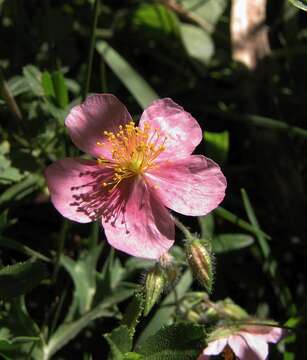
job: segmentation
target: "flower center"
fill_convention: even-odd
[[[117,187],[120,182],[125,179],[142,174],[149,168],[154,165],[154,161],[165,149],[165,144],[166,138],[162,139],[157,129],[152,129],[148,123],[145,123],[143,129],[136,126],[134,122],[131,122],[123,126],[119,125],[119,131],[116,133],[105,131],[104,134],[107,138],[107,143],[97,143],[98,146],[104,146],[109,145],[112,155],[112,161],[101,157],[97,160],[99,164],[112,168],[115,172],[109,182],[104,182],[102,185],[112,190]]]
[[[227,344],[223,351],[223,356],[224,360],[234,360],[236,359],[235,355],[232,350]]]

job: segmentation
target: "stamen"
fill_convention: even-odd
[[[101,157],[97,160],[98,164],[114,169],[113,177],[108,182],[104,182],[101,186],[108,188],[109,191],[112,191],[124,180],[141,174],[154,165],[154,161],[165,149],[166,137],[162,138],[158,129],[152,129],[148,123],[145,123],[143,129],[136,127],[134,122],[132,121],[127,124],[120,125],[117,133],[105,131],[103,133],[107,139],[112,156],[112,160]],[[100,142],[96,142],[98,146],[103,146],[104,144]]]

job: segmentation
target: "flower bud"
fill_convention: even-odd
[[[222,300],[220,305],[224,312],[226,314],[230,317],[237,320],[241,320],[247,318],[248,316],[247,312],[239,306],[232,301],[232,300],[228,298],[223,301]]]
[[[160,264],[157,263],[146,275],[145,286],[144,291],[145,289],[145,300],[144,315],[147,316],[150,311],[156,302],[157,302],[161,295],[164,289],[166,284],[166,280],[164,272],[160,265]]]
[[[213,259],[210,244],[204,240],[194,239],[186,243],[186,253],[188,262],[192,270],[194,275],[202,286],[205,287],[208,293],[211,293],[212,288],[213,276]]]

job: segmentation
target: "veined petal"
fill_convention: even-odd
[[[108,219],[102,217],[102,222],[108,242],[117,249],[137,257],[153,259],[157,259],[169,249],[173,245],[174,239],[174,224],[172,219],[166,208],[159,201],[149,189],[144,180],[140,178],[130,182],[130,185],[124,184],[125,188],[122,195],[124,196],[121,209],[117,214]]]
[[[279,341],[286,335],[287,331],[285,329],[275,326],[253,325],[249,325],[244,329],[249,333],[253,334],[256,336],[260,337],[267,342],[276,343]]]
[[[101,214],[105,205],[105,191],[101,185],[101,183],[110,176],[110,169],[103,169],[94,161],[72,158],[67,158],[55,162],[46,169],[45,172],[47,183],[50,193],[52,202],[56,209],[65,217],[71,220],[83,223],[90,222],[98,218]]]
[[[227,339],[226,338],[223,338],[216,340],[209,343],[207,347],[203,350],[203,355],[217,355],[221,353],[225,347],[227,343]]]
[[[233,335],[228,338],[228,344],[239,360],[247,360],[245,359],[252,360],[258,360],[257,358],[249,357],[254,355],[253,354],[249,348],[244,338],[243,338],[239,335]]]
[[[186,215],[198,216],[207,214],[218,206],[225,196],[226,180],[218,165],[211,160],[200,155],[192,155],[184,159],[180,159],[172,161],[166,161],[147,171],[146,176],[156,188],[157,194],[165,206],[179,213]]]
[[[154,101],[143,113],[141,117],[139,126],[143,129],[146,122],[150,125],[152,133],[157,130],[160,135],[158,142],[159,146],[166,137],[165,145],[166,149],[159,155],[158,160],[169,158],[182,158],[190,155],[202,139],[202,131],[197,121],[187,112],[180,106],[168,98]]]
[[[250,357],[251,358],[247,360],[263,360],[267,359],[268,353],[268,343],[260,336],[255,335],[247,332],[242,332],[241,330],[240,335],[240,336],[245,339],[246,342],[252,353],[255,355],[254,358]]]
[[[133,121],[126,107],[113,95],[109,94],[96,94],[88,97],[83,103],[72,108],[65,121],[67,128],[72,140],[77,147],[83,151],[97,158],[100,156],[107,158],[111,157],[104,131],[113,132],[117,133],[120,125]],[[105,144],[102,146],[96,145],[98,143]]]

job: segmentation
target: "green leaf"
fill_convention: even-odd
[[[227,234],[222,234],[216,235],[213,239],[212,244],[212,248],[213,252],[217,253],[230,252],[228,251],[238,250],[242,248],[248,247],[254,243],[254,239],[252,236],[244,234],[235,233],[229,234],[231,233]]]
[[[0,322],[0,353],[3,354],[9,358],[16,359],[25,359],[30,350],[33,350],[32,355],[35,360],[42,359],[40,348],[42,341],[39,328],[29,315],[27,311],[23,295],[6,303],[5,307],[2,307]],[[36,348],[33,348],[34,344]]]
[[[48,262],[50,262],[50,259],[25,245],[7,237],[1,236],[0,237],[0,247],[3,247],[15,250],[26,255]]]
[[[257,219],[250,202],[247,194],[245,190],[243,188],[241,191],[244,206],[248,217],[251,223],[256,229],[261,230]],[[259,244],[264,257],[264,258],[268,258],[270,253],[270,247],[265,238],[260,234],[259,234],[257,238],[258,238]]]
[[[102,272],[98,274],[97,285],[97,294],[95,298],[95,302],[100,302],[105,296],[113,293],[115,289],[119,286],[122,280],[123,276],[125,272],[123,267],[119,259],[114,256],[114,249],[111,249],[107,259],[104,264]]]
[[[255,235],[260,234],[266,239],[270,239],[271,237],[258,228],[250,224],[236,215],[229,211],[221,207],[218,207],[218,208],[214,210],[214,213],[220,217],[230,222]]]
[[[73,280],[75,288],[76,296],[78,300],[80,315],[91,309],[92,302],[96,292],[96,270],[97,262],[101,252],[102,248],[101,243],[97,246],[93,246],[93,248],[88,251],[85,251],[82,253],[77,261],[73,261],[73,260],[63,255],[60,260],[60,262],[69,273]]]
[[[42,184],[42,178],[34,174],[31,174],[31,175],[27,177],[19,183],[15,184],[10,187],[0,195],[0,207],[4,207],[5,206],[9,203],[15,201],[19,201],[39,188]]]
[[[144,308],[144,299],[143,290],[142,292],[141,290],[136,292],[132,300],[128,306],[124,315],[123,322],[123,324],[127,326],[131,337],[133,337],[135,332],[135,329],[143,312]]]
[[[44,96],[44,90],[42,84],[42,75],[40,71],[35,66],[31,65],[28,65],[23,68],[23,74],[26,80],[29,87],[32,91],[34,95],[41,97]]]
[[[143,341],[148,337],[152,335],[157,331],[163,326],[169,323],[173,314],[175,314],[178,304],[180,300],[185,294],[189,289],[193,281],[192,275],[190,270],[187,270],[182,276],[174,289],[161,303],[159,308],[153,316],[150,321],[146,327],[142,332],[138,340],[138,344],[142,344]]]
[[[3,184],[9,184],[20,181],[24,176],[25,175],[22,175],[19,169],[14,166],[12,166],[12,162],[10,158],[10,143],[7,141],[3,141],[0,145],[0,183]]]
[[[104,335],[105,339],[106,339],[110,346],[112,357],[113,360],[123,360],[124,358],[124,354],[131,351],[132,349],[132,338],[129,331],[128,327],[125,325],[123,325],[115,329],[110,333]]]
[[[299,136],[306,139],[307,137],[307,130],[296,126],[291,126],[286,122],[281,121],[274,119],[258,115],[248,114],[243,115],[228,111],[224,111],[213,109],[209,109],[209,112],[223,117],[232,121],[240,122],[245,124],[259,127],[266,128],[273,130],[277,132],[286,133],[289,135]]]
[[[201,232],[201,238],[206,239],[210,239],[213,237],[214,233],[214,225],[215,227],[214,221],[214,217],[212,213],[209,214],[204,216],[199,216],[198,218],[198,222],[200,226]]]
[[[44,359],[47,360],[76,336],[91,322],[97,318],[102,317],[107,313],[105,304],[101,304],[89,312],[85,314],[78,319],[74,321],[68,323],[64,323],[61,325],[59,327],[51,337],[49,340],[48,344],[45,345],[43,350],[44,354]]]
[[[289,0],[293,5],[302,10],[307,11],[307,1],[305,0]]]
[[[284,281],[280,276],[278,272],[278,262],[272,257],[270,247],[265,237],[262,235],[259,223],[248,196],[245,190],[241,188],[241,192],[244,205],[249,220],[256,229],[258,229],[258,233],[255,235],[262,253],[262,261],[265,260],[263,268],[269,273],[271,277],[274,284],[274,288],[280,301],[284,308],[290,316],[296,316],[298,311],[295,304],[290,290],[287,285]]]
[[[123,360],[142,360],[143,358],[143,356],[135,352],[129,352],[125,354],[124,355]]]
[[[149,35],[150,38],[153,39],[157,33],[162,32],[164,36],[171,36],[179,38],[180,34],[179,23],[176,15],[162,4],[148,4],[144,3],[146,4],[141,4],[133,15],[132,24],[135,28],[139,29],[143,32],[143,36]]]
[[[45,96],[48,97],[55,97],[55,90],[54,90],[52,78],[49,72],[48,71],[44,71],[42,75],[42,80],[41,78],[42,84],[42,88],[43,86]]]
[[[201,28],[197,26],[190,24],[181,24],[181,32],[183,43],[187,52],[191,59],[196,60],[202,64],[207,65],[212,57],[214,53],[214,44],[209,34]]]
[[[228,0],[208,0],[204,1],[196,0],[182,0],[178,3],[183,7],[184,11],[190,15],[189,17],[193,18],[200,25],[209,32],[214,32],[215,27],[221,16],[224,12],[228,4]]]
[[[94,320],[101,317],[109,317],[111,312],[107,309],[114,306],[118,303],[125,300],[131,296],[135,291],[135,285],[122,282],[121,285],[116,288],[113,293],[105,297],[101,303],[97,305],[94,309],[86,313],[76,320],[67,322],[65,322],[61,325],[58,328],[55,332],[51,337],[48,344],[46,344],[44,348],[45,360],[47,360],[76,336],[87,326]]]
[[[108,308],[115,305],[131,296],[135,291],[135,285],[133,286],[123,283],[116,289],[113,294],[108,295],[103,301],[92,310],[86,313],[76,320],[68,322],[62,324],[51,337],[48,344],[44,348],[45,360],[47,360],[76,336],[91,322],[96,319],[104,316],[108,317],[110,314]]]
[[[10,79],[9,78],[8,84],[10,91],[14,97],[20,95],[29,91],[29,86],[28,82],[25,78],[24,76],[15,76]]]
[[[7,266],[0,270],[0,299],[9,299],[21,295],[30,291],[38,285],[44,279],[48,276],[48,273],[46,265],[40,261],[36,260],[29,260],[25,262]]]
[[[108,65],[112,70],[118,77],[134,97],[139,104],[142,108],[146,108],[151,102],[159,97],[156,93],[151,87],[124,58],[105,41],[99,41],[96,46],[98,52],[103,58]]]
[[[204,346],[205,333],[203,327],[199,325],[191,323],[178,323],[162,329],[154,335],[150,337],[137,349],[140,354],[144,356],[144,360],[195,360],[200,353]]]
[[[204,135],[207,152],[208,156],[212,158],[217,162],[222,164],[226,162],[228,156],[229,148],[229,133],[226,131],[218,133],[206,131]]]
[[[52,76],[52,79],[55,96],[56,104],[62,109],[66,109],[68,105],[68,90],[65,81],[65,79],[61,71],[54,71],[51,76]]]

